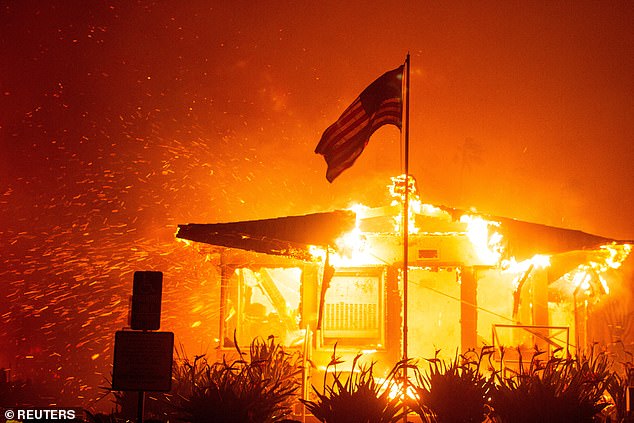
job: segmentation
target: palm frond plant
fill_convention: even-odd
[[[609,360],[605,353],[595,354],[593,350],[588,356],[584,355],[574,357],[551,357],[545,361],[541,360],[542,351],[535,350],[528,367],[520,364],[518,371],[507,377],[500,372],[496,374],[496,389],[491,392],[495,421],[502,423],[547,422],[563,422],[592,423],[596,417],[608,404],[604,398],[611,373]]]
[[[634,373],[634,363],[631,361],[621,362],[622,366],[621,371],[613,370],[607,378],[604,395],[604,399],[607,404],[601,413],[601,417],[600,421],[611,422],[621,422],[628,421],[627,400],[627,390],[630,385],[630,375]],[[631,358],[632,353],[626,352]]]
[[[491,388],[492,381],[484,377],[480,370],[485,358],[492,353],[491,347],[484,347],[480,353],[473,351],[457,356],[448,363],[438,358],[438,350],[433,359],[427,359],[429,366],[428,371],[416,370],[415,375],[416,383],[414,387],[416,394],[411,406],[412,410],[418,414],[424,423],[481,423],[489,412],[488,399],[488,394]]]
[[[193,362],[185,362],[189,383],[189,392],[180,393],[178,400],[181,419],[189,422],[250,423],[266,423],[280,421],[288,417],[292,411],[292,405],[300,385],[301,366],[299,364],[299,353],[287,353],[272,336],[266,341],[258,337],[251,343],[248,360],[244,353],[236,346],[240,358],[228,362],[224,356],[221,362],[210,363],[203,357],[196,357]]]
[[[626,416],[626,390],[628,385],[627,378],[623,377],[617,372],[613,372],[607,381],[606,390],[609,404],[603,411],[604,415],[610,416],[610,421],[623,422]]]
[[[346,377],[336,367],[343,362],[336,355],[336,345],[335,345],[331,361],[328,365],[324,376],[323,391],[319,392],[313,385],[315,400],[300,400],[319,422],[334,423],[391,423],[396,422],[403,417],[402,406],[398,397],[391,397],[391,391],[398,383],[398,375],[402,367],[398,363],[383,382],[377,382],[373,374],[374,362],[368,365],[358,365],[361,353],[354,358],[350,372]],[[327,380],[329,374],[332,379],[329,383]],[[332,372],[328,371],[332,368]]]

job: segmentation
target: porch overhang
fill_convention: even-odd
[[[329,245],[334,245],[336,239],[355,228],[356,222],[356,215],[353,211],[339,210],[334,211],[295,216],[290,216],[266,219],[210,224],[183,224],[178,226],[177,238],[219,246],[275,255],[281,255],[304,259],[310,259],[308,247],[312,245],[325,247]]]

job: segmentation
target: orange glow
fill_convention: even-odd
[[[551,256],[539,254],[520,262],[513,257],[502,260],[505,250],[503,237],[499,229],[502,223],[487,219],[474,213],[465,213],[458,221],[464,225],[464,230],[443,234],[458,236],[466,236],[470,242],[475,256],[481,265],[498,266],[504,273],[521,274],[531,269],[545,269],[551,265]],[[328,256],[329,264],[335,267],[350,267],[383,264],[386,262],[377,256],[376,244],[378,234],[362,232],[361,223],[365,218],[373,216],[373,209],[361,204],[355,204],[348,208],[356,213],[356,228],[337,239]],[[574,289],[579,289],[588,294],[592,291],[592,280],[606,294],[610,292],[608,281],[601,275],[610,269],[618,269],[631,251],[632,245],[607,244],[601,247],[589,262],[566,275],[565,280],[569,281]],[[415,179],[410,175],[408,184],[409,196],[409,234],[420,234],[422,229],[416,226],[416,216],[432,217],[452,221],[452,215],[441,208],[422,202],[418,193]],[[401,209],[404,198],[404,175],[392,177],[388,189],[392,199],[391,205],[396,210]],[[316,261],[326,262],[326,249],[310,245],[309,251]],[[402,212],[395,212],[392,218],[394,219],[393,234],[395,235],[402,231]],[[519,279],[515,279],[514,284],[518,283]]]
[[[428,204],[421,204],[420,209],[420,213],[426,216],[440,218],[444,218],[450,221],[451,217],[450,214],[443,210],[438,207]]]
[[[346,209],[352,211],[355,213],[356,217],[356,228],[359,228],[360,224],[360,221],[368,210],[370,209],[369,207],[359,203],[356,203],[352,205]]]
[[[549,255],[543,255],[537,254],[531,258],[523,261],[517,262],[515,258],[513,257],[507,260],[503,260],[501,264],[502,268],[507,272],[512,273],[521,273],[525,272],[532,266],[537,269],[543,269],[549,267],[551,264]]]
[[[179,238],[177,237],[178,233],[178,231],[175,235],[175,238],[177,242],[179,242],[183,243],[187,246],[191,246],[194,245],[193,241],[188,240],[183,238]]]
[[[591,288],[590,283],[592,276],[586,271],[587,267],[583,266],[573,275],[572,282],[575,288],[579,288],[588,294]]]
[[[501,223],[492,221],[486,220],[478,216],[464,215],[460,218],[460,222],[467,224],[466,234],[473,245],[475,251],[478,256],[485,264],[494,265],[499,262],[503,251],[502,243],[502,235],[498,232],[490,233],[489,227],[499,227]]]
[[[598,278],[605,293],[608,294],[610,293],[610,289],[606,281],[599,273]]]
[[[575,289],[580,289],[588,296],[592,291],[592,287],[591,283],[594,277],[598,281],[604,293],[609,294],[610,288],[604,274],[610,270],[619,268],[630,253],[632,248],[631,244],[616,245],[618,244],[609,244],[600,247],[600,252],[589,261],[588,264],[581,265],[567,275],[567,279]]]
[[[339,238],[335,241],[338,251],[342,252],[345,256],[349,257],[353,257],[358,256],[363,254],[365,250],[365,238],[362,232],[359,228],[356,228],[351,231],[345,234]]]
[[[383,263],[384,262],[374,255],[370,243],[372,234],[362,232],[359,225],[370,208],[360,204],[356,204],[348,208],[356,213],[356,228],[337,239],[335,243],[336,251],[330,251],[329,263],[335,267],[352,266],[358,266]],[[499,222],[487,220],[475,215],[465,214],[460,219],[461,223],[466,224],[465,232],[454,232],[454,236],[466,235],[472,244],[477,257],[482,264],[489,265],[498,265],[504,249],[502,245],[503,237],[499,232],[491,229],[501,226]],[[438,207],[421,202],[417,189],[415,179],[410,175],[408,186],[409,193],[408,200],[409,234],[420,234],[420,228],[416,226],[416,216],[436,217],[448,220],[452,219],[450,214]],[[391,206],[401,208],[404,200],[405,191],[404,186],[404,174],[391,178],[392,182],[388,187],[392,199]],[[316,260],[325,261],[326,257],[326,250],[320,247],[310,246],[308,251]],[[393,216],[394,222],[394,233],[402,232],[402,213],[397,213]]]
[[[389,391],[388,397],[393,400],[394,399],[403,397],[403,385],[402,381],[393,381],[386,387]],[[411,400],[417,400],[419,399],[416,391],[410,382],[407,390],[407,397]],[[383,384],[387,382],[387,380],[383,378],[374,378],[378,384]]]
[[[335,241],[336,250],[331,250],[328,259],[331,266],[338,267],[350,267],[381,263],[371,252],[371,248],[368,248],[366,236],[360,229],[356,228],[351,231],[343,235]],[[325,262],[327,253],[324,248],[316,246],[309,246],[309,252],[316,260]]]
[[[408,230],[410,234],[415,234],[419,232],[419,229],[416,225],[415,218],[416,214],[420,214],[423,208],[423,205],[420,199],[414,177],[409,175],[407,187],[408,193]],[[393,199],[390,205],[402,207],[405,197],[405,191],[404,187],[405,183],[405,174],[390,178],[392,182],[388,187],[390,194]],[[403,227],[403,213],[399,213],[395,218],[395,232],[401,232]]]
[[[331,250],[328,259],[331,266],[338,267],[350,267],[381,263],[371,252],[367,242],[367,236],[360,228],[360,224],[362,219],[369,207],[361,204],[354,204],[347,209],[353,211],[356,216],[356,227],[352,230],[344,234],[335,240],[335,244],[336,250]],[[318,261],[326,262],[326,249],[312,245],[308,247],[310,255]]]
[[[591,265],[594,269],[602,272],[609,269],[618,269],[630,253],[632,248],[633,247],[629,244],[618,245],[614,244],[604,245],[600,247],[605,256],[604,262],[600,263],[591,262]]]

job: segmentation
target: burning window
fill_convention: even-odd
[[[302,271],[298,268],[260,268],[256,270],[249,268],[237,268],[229,279],[224,303],[225,313],[223,329],[224,347],[231,347],[234,342],[233,337],[235,332],[237,340],[240,345],[249,345],[254,338],[259,337],[267,338],[272,335],[278,338],[283,345],[292,345],[303,339],[303,333],[299,330],[300,312],[301,277]]]
[[[379,347],[383,346],[385,333],[384,326],[385,305],[384,286],[384,276],[382,268],[363,268],[359,269],[338,269],[331,281],[325,296],[321,337],[322,345],[331,345],[336,342],[343,346],[347,345]]]

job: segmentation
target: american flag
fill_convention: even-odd
[[[404,64],[384,74],[367,87],[343,113],[338,120],[325,130],[314,152],[323,155],[328,166],[326,176],[327,180],[331,182],[342,172],[353,165],[364,149],[373,133],[383,125],[391,124],[401,128],[402,120],[402,83]]]

